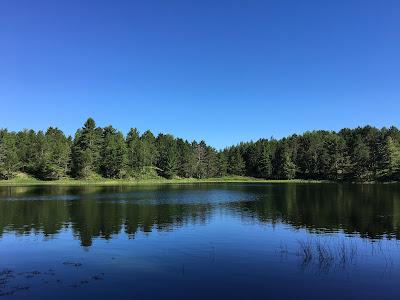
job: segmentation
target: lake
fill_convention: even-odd
[[[144,186],[107,186],[68,187],[62,186],[0,187],[0,296],[5,299],[76,299],[80,298],[107,299],[361,299],[397,299],[400,280],[400,185],[396,184],[199,184]]]

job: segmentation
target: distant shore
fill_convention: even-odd
[[[69,178],[50,181],[44,181],[33,178],[16,178],[8,180],[0,180],[0,187],[5,186],[50,185],[80,186],[85,185],[147,185],[166,184],[186,184],[209,183],[320,183],[324,181],[308,180],[300,180],[296,179],[290,180],[268,180],[249,177],[235,176],[227,176],[229,177],[211,178],[200,179],[192,178],[186,178],[166,179],[162,178],[152,179],[107,179],[103,178],[99,179],[75,179]]]

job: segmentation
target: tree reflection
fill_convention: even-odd
[[[251,219],[257,222],[274,224],[285,223],[296,229],[305,228],[316,233],[322,233],[341,230],[349,234],[357,233],[366,238],[377,239],[384,237],[399,239],[400,211],[400,185],[284,184],[270,185],[203,185],[140,187],[10,187],[0,188],[0,234],[11,231],[17,234],[39,233],[48,236],[55,235],[65,228],[71,227],[72,232],[80,239],[82,245],[90,246],[94,238],[109,239],[123,232],[133,239],[138,232],[167,231],[189,224],[204,224],[209,220],[213,212],[220,208],[224,214],[240,215],[243,219]],[[193,195],[200,195],[199,201],[192,201]],[[220,199],[216,202],[209,199]]]

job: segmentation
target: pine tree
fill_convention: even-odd
[[[142,142],[140,138],[139,133],[136,128],[131,128],[127,136],[126,142],[127,148],[127,168],[128,174],[133,175],[133,176],[139,174],[143,170],[144,164],[144,158],[143,147]]]
[[[228,172],[228,160],[225,151],[221,151],[217,153],[217,162],[216,160],[217,166],[217,176],[220,177],[227,176]]]
[[[5,130],[1,130],[0,133],[0,178],[5,179],[9,179],[13,177],[19,168],[19,162],[17,153],[16,140],[16,135]]]
[[[125,175],[124,172],[126,168],[126,146],[124,137],[122,133],[117,131],[111,125],[103,129],[103,141],[101,151],[101,172],[104,177],[109,178],[121,178]]]
[[[204,141],[199,142],[201,143],[196,143],[196,141],[193,145],[195,158],[196,163],[195,164],[195,177],[201,179],[201,178],[205,178],[207,175],[207,147]]]
[[[159,134],[157,138],[157,148],[159,155],[157,166],[161,175],[166,178],[173,178],[177,174],[178,154],[175,140],[173,136],[168,134],[167,135]]]
[[[291,179],[295,178],[296,172],[296,165],[293,161],[290,154],[287,143],[287,140],[284,140],[278,147],[275,157],[274,165],[276,176],[279,179]]]
[[[90,117],[85,123],[83,128],[77,131],[74,142],[72,153],[73,165],[73,169],[75,176],[80,177],[87,177],[96,172],[99,172],[100,168],[100,151],[102,143],[102,131],[100,128],[96,128],[96,122]]]
[[[353,147],[353,152],[351,156],[353,175],[354,180],[367,180],[371,179],[371,171],[369,167],[370,157],[370,152],[368,147],[365,143],[360,136],[357,136],[354,142]]]
[[[271,156],[269,146],[267,142],[262,142],[264,143],[260,143],[260,150],[258,154],[257,175],[258,177],[266,179],[270,179],[272,176],[272,167]]]
[[[18,159],[20,163],[20,170],[23,172],[33,174],[35,173],[35,164],[36,160],[35,159],[36,153],[35,149],[36,139],[36,132],[33,130],[24,130],[17,133],[16,140],[17,151]]]
[[[40,163],[39,170],[41,178],[48,180],[58,179],[66,176],[69,170],[68,171],[70,156],[70,142],[61,130],[54,128],[50,127],[45,133],[44,148],[42,154],[43,156],[39,159]]]
[[[394,141],[392,137],[388,136],[384,140],[381,144],[379,150],[380,155],[378,177],[381,180],[389,181],[400,180],[400,145]]]
[[[291,179],[295,178],[296,170],[296,166],[293,162],[289,154],[290,153],[285,152],[284,155],[283,165],[282,170],[282,178],[287,179]]]
[[[153,134],[150,130],[148,130],[144,132],[140,138],[142,142],[143,150],[143,165],[146,167],[153,167],[155,166],[157,161],[158,161],[158,156],[156,144],[156,139]]]
[[[228,150],[228,173],[232,175],[234,175],[243,176],[245,171],[245,163],[243,159],[242,155],[238,147],[234,147]]]
[[[193,176],[195,172],[195,156],[190,143],[181,139],[177,138],[177,150],[179,159],[178,160],[178,168],[177,172],[178,176],[186,178],[194,177]]]

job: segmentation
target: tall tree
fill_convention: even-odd
[[[100,168],[100,151],[102,143],[102,130],[96,127],[95,121],[90,117],[85,123],[83,128],[77,131],[74,142],[72,154],[73,165],[73,169],[74,173],[77,177],[87,177],[96,172],[99,172]]]
[[[131,128],[128,134],[126,139],[127,149],[127,166],[128,174],[135,175],[139,174],[142,170],[144,166],[144,151],[141,139],[140,138],[138,130],[135,128]]]
[[[352,149],[352,153],[351,158],[352,163],[353,179],[362,181],[371,179],[371,169],[369,168],[370,164],[369,165],[370,159],[370,152],[368,147],[361,137],[358,135],[355,139]]]
[[[177,174],[178,154],[175,140],[173,136],[168,134],[167,135],[159,134],[157,138],[157,148],[159,156],[158,157],[158,161],[157,166],[161,175],[166,178],[173,178]]]
[[[272,168],[271,155],[270,148],[268,142],[264,141],[263,141],[259,143],[258,159],[256,160],[258,161],[257,166],[257,177],[260,177],[266,179],[270,179],[272,176]]]
[[[400,180],[400,147],[399,143],[396,143],[391,136],[387,136],[383,141],[380,146],[380,158],[378,176],[379,179],[388,181],[395,180],[397,181]]]
[[[156,139],[152,132],[148,130],[144,132],[140,138],[142,142],[143,150],[143,162],[144,166],[149,167],[155,166],[157,162],[158,158],[158,154],[156,144]]]
[[[177,169],[178,176],[186,178],[194,177],[193,176],[195,172],[195,162],[196,164],[194,152],[192,148],[192,146],[188,141],[184,141],[183,139],[178,138],[176,144],[177,142],[178,162],[178,171]]]
[[[11,133],[6,130],[0,130],[0,177],[4,179],[9,179],[13,177],[19,168],[19,162],[17,152],[16,141],[16,137],[15,133],[11,132]]]
[[[237,147],[233,147],[228,150],[228,173],[232,175],[237,175],[241,176],[245,175],[245,163],[239,148]]]
[[[296,172],[296,166],[292,159],[287,145],[287,141],[286,140],[278,146],[275,157],[275,161],[276,175],[278,179],[291,179],[295,178]]]
[[[18,131],[16,138],[16,142],[18,158],[20,165],[20,170],[23,172],[33,174],[35,173],[35,165],[37,161],[37,152],[35,151],[36,147],[36,140],[37,138],[35,130],[24,130],[19,132]]]
[[[44,138],[44,148],[42,152],[42,157],[39,158],[40,163],[39,170],[41,178],[48,180],[59,179],[66,176],[69,170],[70,156],[70,140],[66,137],[62,131],[56,128],[50,127],[46,132]]]
[[[101,172],[104,177],[109,178],[121,178],[123,177],[126,165],[126,147],[125,140],[123,134],[115,129],[111,125],[103,129],[103,141],[101,151]]]

